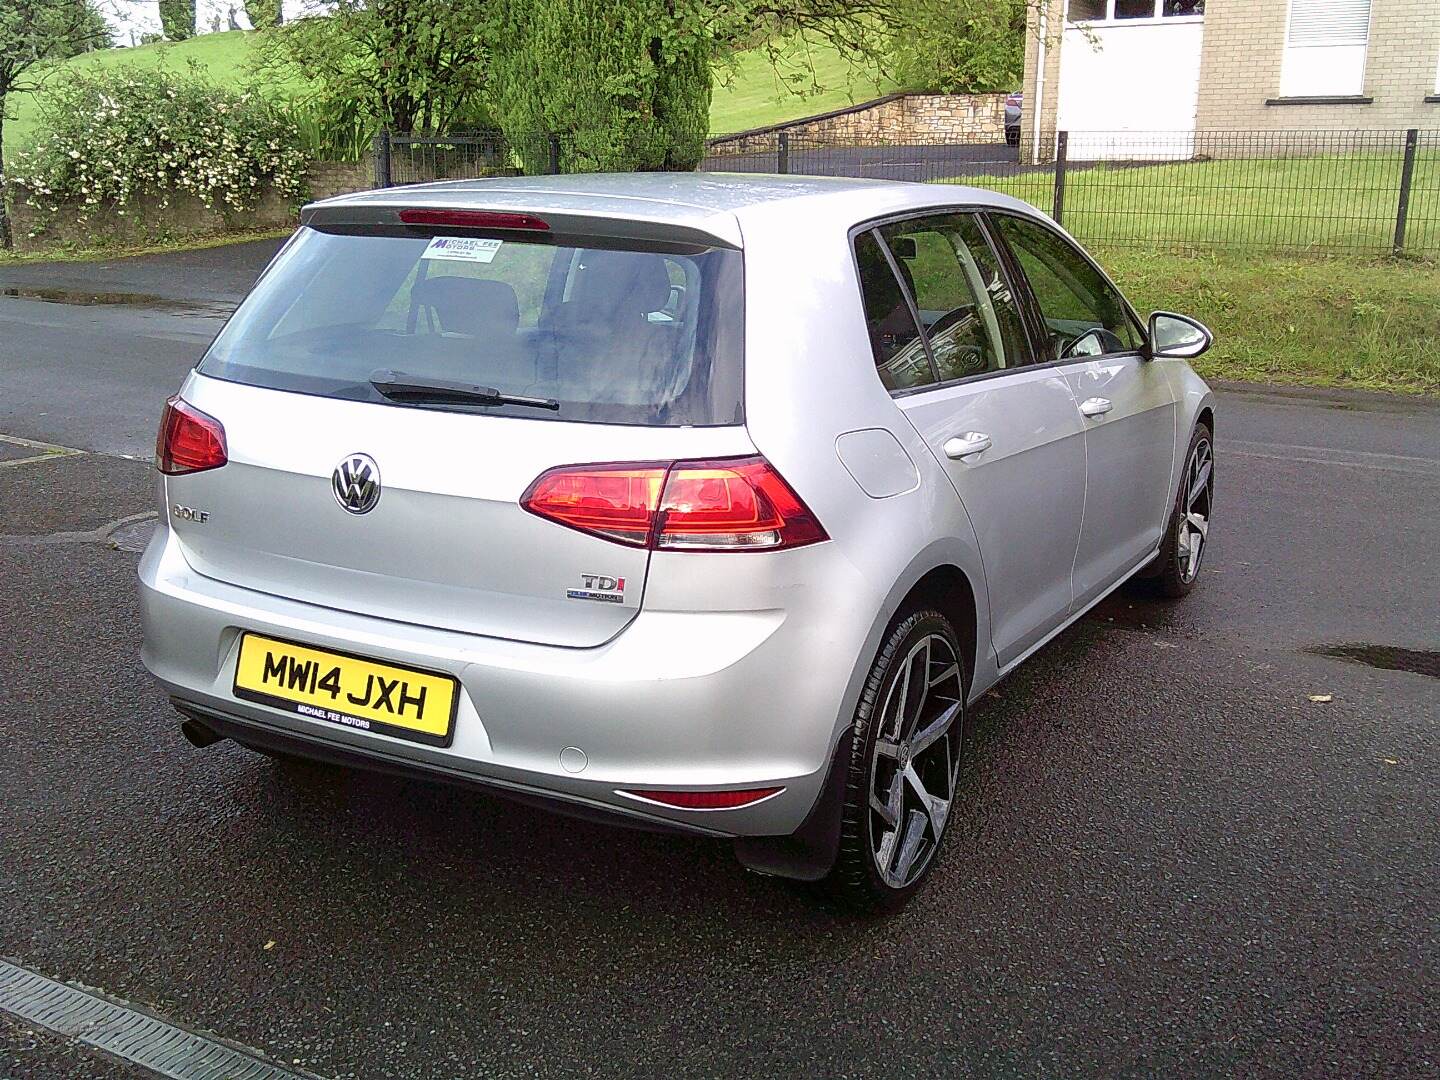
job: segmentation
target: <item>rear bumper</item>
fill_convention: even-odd
[[[219,733],[296,753],[490,787],[516,797],[563,804],[575,812],[637,825],[723,837],[785,836],[800,828],[816,805],[830,765],[851,657],[844,658],[844,673],[819,671],[805,621],[774,610],[697,613],[643,611],[623,633],[600,647],[580,649],[526,644],[392,622],[275,597],[203,577],[190,569],[170,531],[161,527],[142,559],[140,573],[145,664],[185,710]],[[438,748],[316,720],[236,698],[231,691],[240,636],[246,630],[390,662],[453,673],[463,687],[452,745]],[[679,811],[620,793],[633,788],[728,788],[782,786],[782,793],[750,807],[720,811]],[[582,750],[587,764],[576,773],[574,751],[560,764],[565,748]]]

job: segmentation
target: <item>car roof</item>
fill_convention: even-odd
[[[707,172],[652,172],[549,175],[450,181],[358,192],[311,204],[302,215],[303,222],[381,223],[394,220],[395,210],[408,207],[511,210],[520,209],[591,221],[630,222],[647,225],[655,236],[672,229],[740,247],[745,221],[761,211],[772,211],[782,204],[784,213],[812,214],[851,225],[884,215],[944,206],[996,207],[1034,215],[1030,205],[994,191],[966,186],[835,177]]]

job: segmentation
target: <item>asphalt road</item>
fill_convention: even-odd
[[[203,304],[224,304],[266,254],[252,248],[109,267],[5,270],[0,287],[142,292],[203,310],[0,297],[0,433],[96,451],[7,466],[32,452],[0,441],[0,956],[60,979],[83,983],[331,1077],[574,1076],[1096,1076],[1100,1075],[1429,1076],[1440,1070],[1440,679],[1316,653],[1345,644],[1406,648],[1411,669],[1440,652],[1440,408],[1385,398],[1222,393],[1218,432],[1218,513],[1202,588],[1176,606],[1127,592],[1111,599],[988,696],[975,718],[957,823],[932,885],[899,917],[875,923],[831,912],[806,890],[741,872],[723,845],[607,830],[446,788],[318,768],[278,766],[228,744],[195,751],[137,661],[134,526],[109,539],[108,524],[150,509],[150,468],[114,454],[147,455],[159,406],[216,326]],[[62,1040],[0,1022],[0,1076],[120,1076],[122,1069]]]

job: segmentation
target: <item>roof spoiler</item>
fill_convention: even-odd
[[[414,228],[432,233],[439,229],[470,229],[503,235],[568,237],[672,243],[741,249],[741,237],[737,220],[729,213],[709,212],[662,216],[645,203],[636,201],[635,212],[621,215],[546,206],[543,199],[530,198],[522,206],[516,201],[497,198],[484,205],[441,203],[431,198],[326,202],[309,204],[301,210],[300,224],[318,229],[379,227]],[[441,224],[408,224],[401,219],[402,211],[455,211],[457,216],[478,213],[496,223],[507,217],[541,219],[549,228],[543,231],[524,226]],[[406,213],[413,220],[417,215]]]

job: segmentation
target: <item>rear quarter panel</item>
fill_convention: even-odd
[[[776,204],[751,208],[744,217],[746,296],[745,414],[751,439],[804,499],[831,536],[821,577],[775,584],[778,603],[786,590],[804,590],[814,625],[826,628],[810,662],[821,666],[835,691],[833,705],[837,728],[848,724],[884,632],[906,594],[924,574],[938,565],[955,565],[970,578],[979,611],[976,639],[979,662],[971,690],[989,683],[994,671],[983,570],[973,527],[934,458],[881,383],[875,371],[848,234],[859,216],[797,211],[792,205]],[[885,429],[900,444],[920,475],[918,486],[878,499],[866,493],[837,456],[836,438],[860,429]]]

